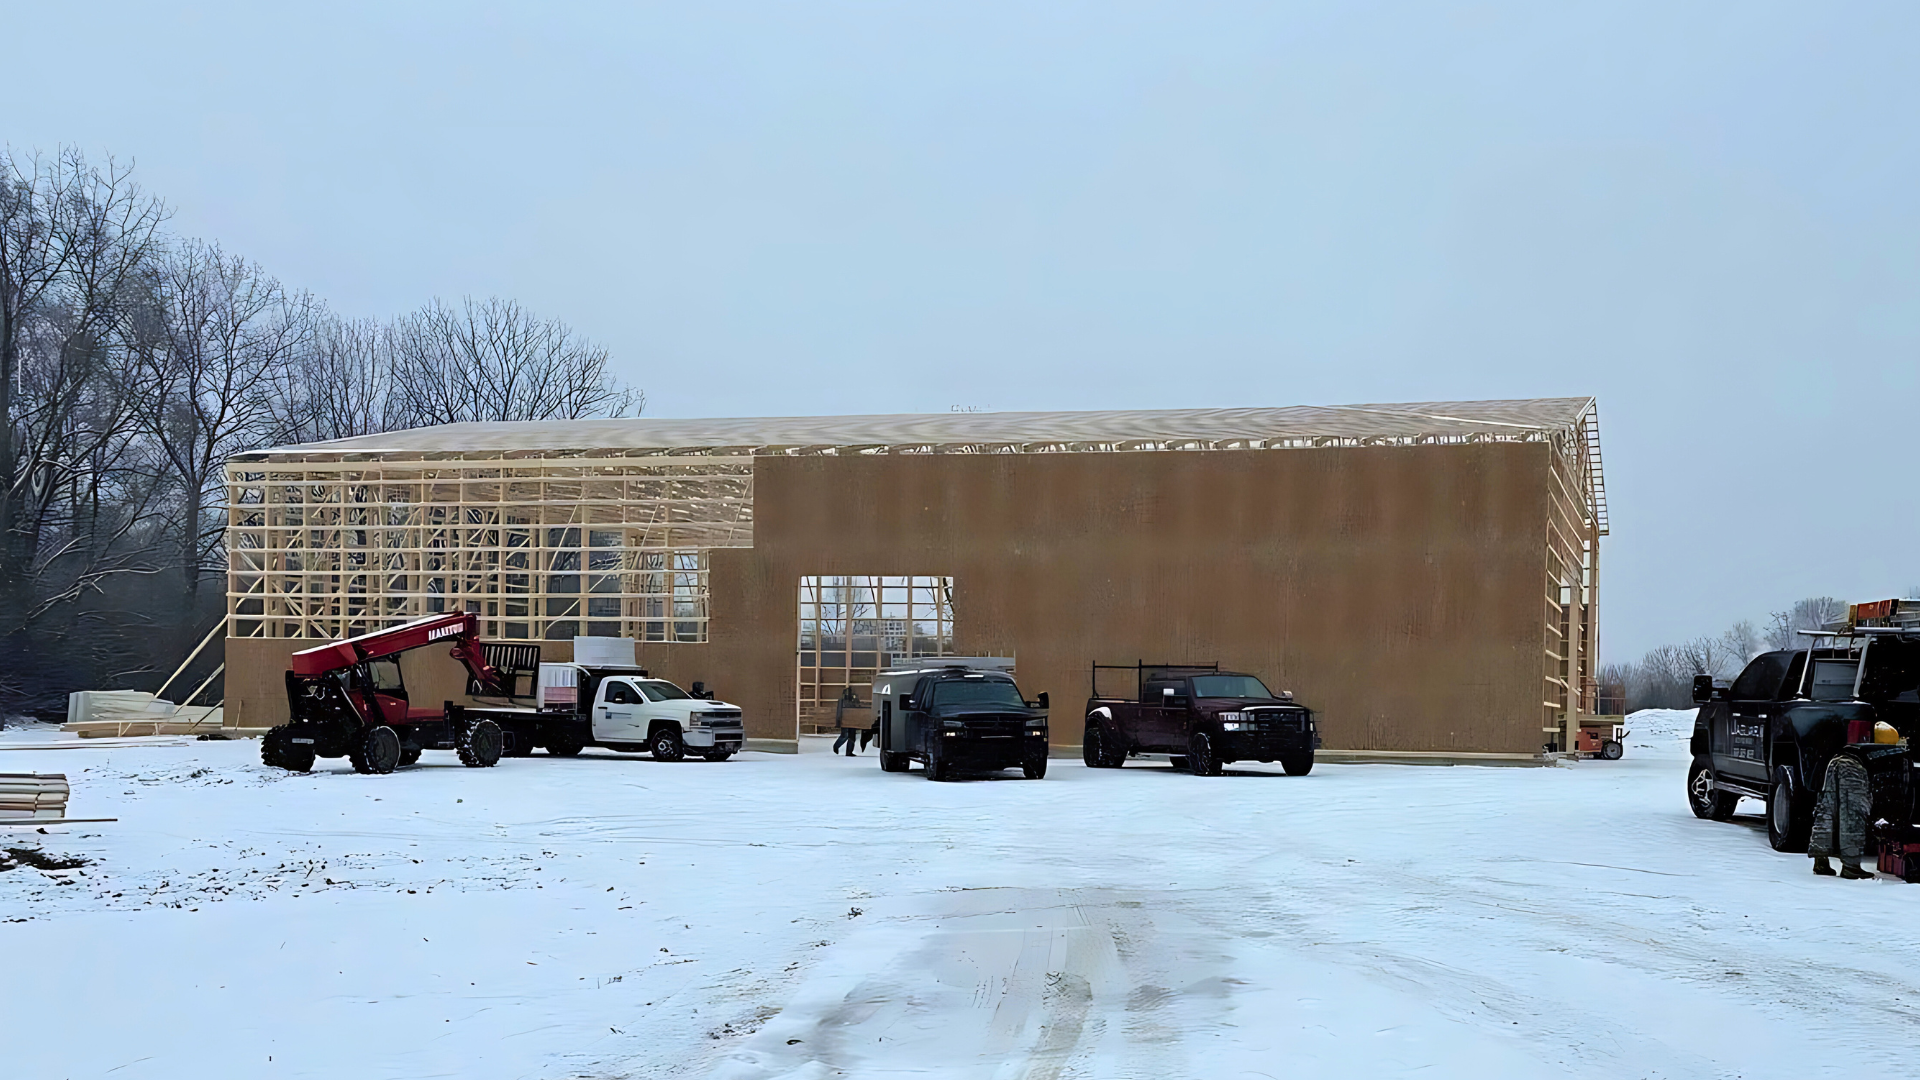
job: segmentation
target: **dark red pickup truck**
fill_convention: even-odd
[[[1085,765],[1096,768],[1118,768],[1130,757],[1169,756],[1176,767],[1186,767],[1196,775],[1219,775],[1225,765],[1240,760],[1279,761],[1288,775],[1307,775],[1320,742],[1311,710],[1294,702],[1291,693],[1273,693],[1256,675],[1219,671],[1217,665],[1149,665],[1142,663],[1131,666],[1093,665],[1093,696],[1089,699],[1083,747]],[[1099,692],[1099,670],[1135,672],[1138,692],[1132,697],[1102,697]]]

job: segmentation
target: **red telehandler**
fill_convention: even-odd
[[[285,677],[291,722],[269,730],[262,742],[263,763],[299,772],[310,771],[317,757],[348,757],[357,773],[382,774],[417,761],[423,749],[452,749],[469,768],[496,765],[506,745],[501,728],[493,720],[469,716],[451,701],[436,709],[411,708],[398,658],[404,652],[434,644],[451,643],[451,655],[468,669],[468,695],[511,698],[519,678],[538,671],[538,645],[484,645],[479,641],[477,615],[449,612],[294,653]]]

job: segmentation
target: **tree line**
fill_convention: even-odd
[[[1704,674],[1731,681],[1761,651],[1805,647],[1807,639],[1800,631],[1826,629],[1847,617],[1847,605],[1831,596],[1805,598],[1784,609],[1772,612],[1764,626],[1743,619],[1719,634],[1656,647],[1634,662],[1604,664],[1597,673],[1601,713],[1628,712],[1646,708],[1692,709],[1692,686],[1695,675]],[[1920,587],[1908,591],[1910,596],[1920,597]]]
[[[627,415],[644,409],[644,394],[613,377],[606,348],[507,299],[439,301],[389,321],[348,317],[216,242],[174,235],[166,202],[140,188],[130,168],[110,159],[96,165],[71,148],[51,155],[0,150],[0,710],[61,713],[66,691],[156,684],[224,612],[224,461],[244,451],[443,423]]]

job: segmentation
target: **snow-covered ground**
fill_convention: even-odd
[[[0,829],[0,841],[93,860],[78,873],[0,872],[0,943],[9,991],[0,1023],[0,1076],[25,1078],[258,1077],[979,1077],[1753,1077],[1916,1075],[1920,952],[1911,923],[1920,888],[1812,877],[1806,859],[1771,853],[1752,813],[1723,825],[1694,820],[1682,799],[1690,713],[1638,715],[1626,759],[1551,769],[1325,765],[1301,779],[1258,765],[1203,779],[1151,764],[1099,772],[1057,760],[1048,780],[934,784],[821,752],[669,765],[598,752],[466,771],[441,752],[392,777],[356,777],[339,761],[308,777],[262,769],[254,741],[0,752],[0,771],[65,771],[73,780],[72,814],[121,820],[49,833]],[[50,737],[8,730],[0,749]]]

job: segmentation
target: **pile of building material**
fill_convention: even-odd
[[[14,823],[61,820],[65,818],[70,789],[66,776],[61,774],[0,773],[0,823]]]
[[[83,738],[199,734],[219,731],[223,723],[223,709],[218,706],[180,706],[149,693],[137,691],[79,691],[69,694],[68,719],[61,730],[76,733]]]

